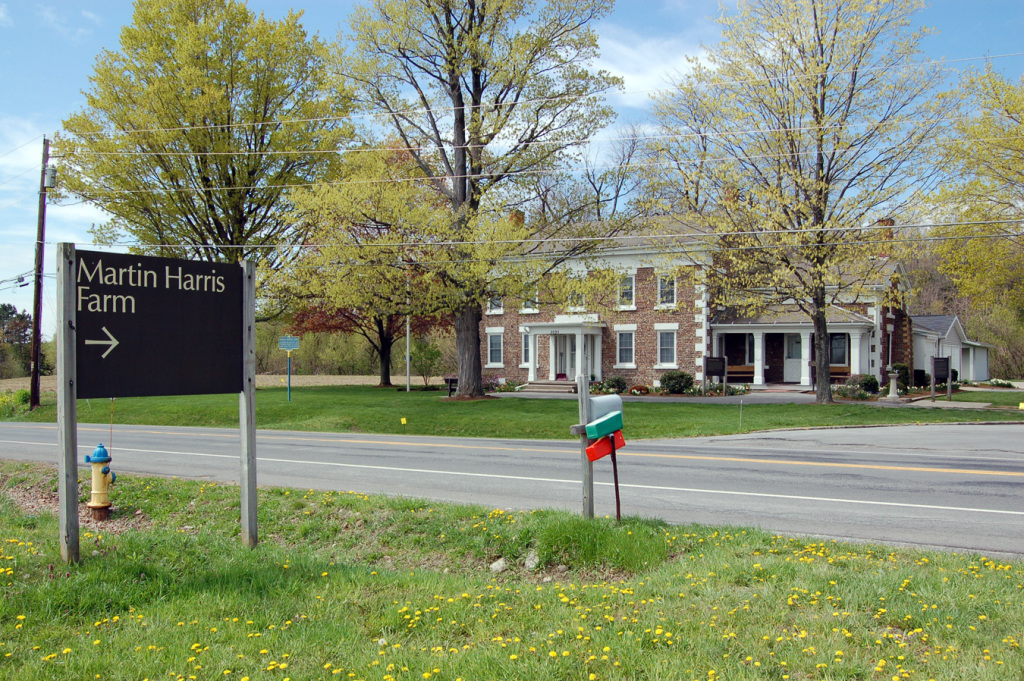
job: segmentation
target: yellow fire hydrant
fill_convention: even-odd
[[[108,464],[112,459],[101,442],[91,455],[86,455],[85,462],[92,465],[92,488],[90,500],[86,505],[90,508],[91,516],[94,520],[106,520],[109,516],[111,503],[109,499],[109,488],[116,480],[116,474],[110,471]]]

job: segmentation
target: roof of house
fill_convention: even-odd
[[[766,310],[753,314],[745,314],[732,309],[723,310],[714,315],[711,321],[711,325],[808,325],[812,323],[808,315],[796,307],[788,306],[774,306]],[[834,305],[829,305],[826,310],[827,322],[834,324],[874,324],[870,318],[857,312]]]
[[[957,315],[917,315],[911,317],[914,326],[919,326],[946,335],[958,320]]]

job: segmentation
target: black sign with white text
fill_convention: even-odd
[[[212,263],[122,254],[76,251],[75,272],[76,347],[77,359],[77,398],[85,398],[230,393],[242,390],[243,357],[242,344],[243,269],[236,264]]]
[[[726,373],[726,363],[724,357],[705,357],[705,374],[709,377],[724,377]]]

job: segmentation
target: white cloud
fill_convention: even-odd
[[[42,133],[27,120],[11,117],[0,117],[0,184],[0,206],[6,205],[27,192],[37,191],[42,148]]]
[[[83,39],[92,33],[92,29],[74,25],[66,14],[61,13],[52,7],[41,5],[38,10],[43,23],[57,35],[66,39],[74,41],[78,41]]]
[[[607,24],[601,27],[600,45],[602,54],[596,65],[624,79],[623,93],[610,96],[611,103],[617,107],[649,109],[651,101],[651,96],[666,88],[683,73],[689,70],[688,57],[704,55],[699,40],[689,40],[684,37],[642,36],[634,30]]]
[[[0,4],[0,26],[6,27],[13,26],[13,22],[10,17],[8,11],[6,4]]]
[[[101,18],[96,14],[87,10],[82,10],[81,14],[85,18],[90,21],[97,26],[101,24]]]

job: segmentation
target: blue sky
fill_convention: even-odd
[[[23,2],[0,0],[0,282],[32,273],[42,137],[60,130],[61,121],[84,104],[81,91],[87,89],[95,58],[102,49],[117,50],[120,28],[131,21],[131,2]],[[718,14],[718,0],[619,0],[615,12],[597,26],[601,40],[601,66],[625,78],[625,93],[610,98],[620,113],[620,123],[644,122],[651,92],[665,86],[683,65],[686,55],[700,55],[702,44],[714,44],[720,37],[719,27],[709,18]],[[927,56],[955,61],[1024,52],[1024,4],[1017,0],[935,0],[917,16],[918,24],[936,29],[923,43]],[[103,220],[102,214],[87,205],[48,206],[47,221],[43,325],[44,335],[50,336],[55,324],[54,259],[55,244],[62,241],[89,244],[88,227]],[[308,2],[303,6],[282,0],[250,0],[250,7],[276,19],[291,9],[303,9],[306,28],[331,40],[346,22],[353,1]],[[0,303],[12,303],[20,309],[31,309],[32,286],[16,288],[9,282],[0,284]],[[995,58],[995,68],[1016,81],[1024,74],[1024,56]],[[981,65],[980,61],[962,63]]]

